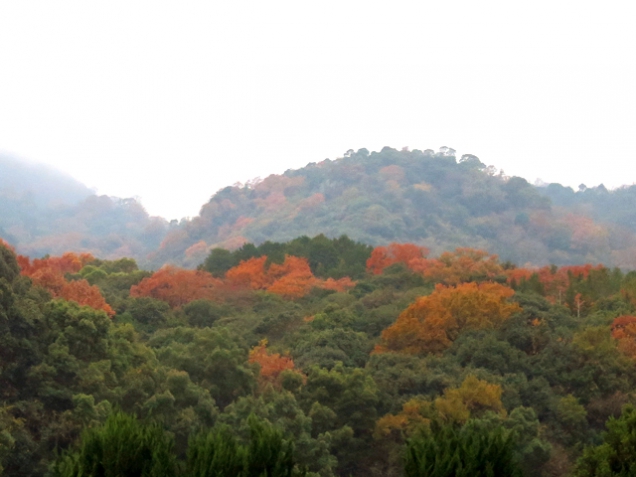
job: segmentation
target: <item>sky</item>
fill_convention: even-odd
[[[19,1],[0,1],[0,150],[57,167],[103,194],[139,198],[149,212],[169,219],[195,215],[219,188],[342,155],[349,149],[379,150],[384,147],[438,150],[443,145],[477,156],[486,164],[530,180],[615,187],[636,182],[636,6],[633,1],[442,1],[393,2],[346,1],[130,1]]]

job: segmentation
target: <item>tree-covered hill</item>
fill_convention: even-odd
[[[332,240],[319,236],[229,250],[215,248],[197,270],[166,266],[155,272],[140,270],[133,259],[105,260],[83,253],[32,259],[18,254],[0,240],[0,475],[11,477],[86,476],[229,476],[342,477],[501,476],[546,477],[632,475],[636,444],[636,272],[589,265],[525,269],[478,250],[463,248],[435,257],[412,243],[373,247],[342,237]],[[266,461],[279,471],[263,473]]]
[[[558,184],[539,189],[520,177],[509,177],[470,154],[457,159],[454,150],[442,147],[439,151],[397,150],[386,147],[379,152],[349,151],[342,158],[309,164],[304,168],[219,190],[202,208],[199,215],[169,232],[159,249],[150,258],[155,267],[167,262],[193,266],[201,261],[211,249],[217,246],[235,248],[247,242],[284,241],[298,236],[323,234],[334,238],[346,233],[352,239],[375,245],[393,242],[410,242],[428,247],[435,253],[461,246],[479,247],[500,255],[505,260],[540,265],[549,263],[562,264],[597,262],[620,266],[636,266],[636,226],[633,203],[636,199],[636,186],[612,192],[598,188],[575,192]],[[612,213],[603,213],[609,205]]]
[[[588,188],[582,185],[577,192],[558,183],[536,188],[520,177],[509,177],[470,154],[457,158],[453,149],[427,150],[397,150],[386,147],[379,152],[349,151],[342,158],[310,164],[303,168],[221,189],[202,207],[199,216],[169,224],[164,219],[149,216],[137,200],[98,196],[72,178],[41,166],[32,166],[5,156],[0,158],[0,235],[22,253],[33,256],[78,251],[113,259],[131,255],[146,267],[158,268],[167,263],[195,268],[215,246],[235,249],[246,243],[260,244],[322,234],[332,239],[343,235],[374,246],[395,242],[409,242],[428,247],[434,254],[458,247],[480,248],[517,263],[531,265],[590,263],[603,263],[610,266],[636,267],[636,185],[611,191],[602,186]]]
[[[71,177],[47,166],[27,163],[9,156],[0,156],[0,236],[17,247],[20,252],[34,256],[49,254],[60,254],[70,250],[93,253],[108,258],[116,258],[127,256],[143,257],[158,246],[168,229],[168,222],[158,217],[150,217],[136,199],[122,199],[105,196],[98,196],[85,186]]]

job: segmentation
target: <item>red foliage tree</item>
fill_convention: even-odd
[[[636,316],[632,316],[626,315],[627,316],[622,316],[615,319],[612,325],[612,337],[617,340],[618,349],[632,358],[636,358]]]
[[[499,263],[498,255],[491,255],[487,252],[483,250],[468,248],[458,248],[453,252],[443,252],[438,259],[424,259],[412,260],[409,265],[414,271],[421,272],[426,277],[437,283],[443,283],[449,285],[455,285],[466,282],[491,279],[503,273],[503,269]]]
[[[319,287],[326,290],[331,290],[342,293],[348,291],[356,286],[356,282],[352,280],[348,277],[343,277],[343,278],[336,280],[332,278],[329,278],[319,284]]]
[[[263,256],[242,261],[239,265],[228,270],[225,275],[226,280],[229,285],[250,288],[256,290],[265,290],[291,299],[303,297],[310,291],[312,287],[320,285],[320,281],[315,278],[306,259],[287,255],[282,264],[273,263],[266,269],[267,256]],[[346,286],[343,281],[342,286]]]
[[[264,289],[271,284],[271,280],[266,273],[265,264],[267,260],[266,256],[256,258],[252,258],[242,261],[236,266],[228,270],[225,275],[226,280],[233,285],[249,287],[256,290],[260,289]]]
[[[85,305],[97,310],[103,310],[111,317],[115,315],[115,311],[107,303],[97,286],[89,284],[85,279],[81,280],[66,282],[60,291],[58,296],[67,300],[76,302],[81,305]]]
[[[295,366],[291,357],[287,356],[282,356],[278,353],[270,353],[267,349],[267,340],[265,339],[252,349],[249,354],[249,362],[259,364],[260,368],[259,375],[262,386],[270,383],[278,386],[280,374],[285,370],[294,370]]]
[[[366,264],[367,270],[374,274],[381,274],[384,269],[396,263],[403,263],[408,266],[410,266],[411,261],[425,259],[430,250],[425,247],[421,247],[410,243],[402,244],[396,243],[392,243],[386,247],[377,247],[372,251],[371,255]]]
[[[196,270],[188,270],[170,266],[165,266],[156,272],[150,277],[145,278],[137,285],[131,286],[130,295],[134,297],[152,297],[166,302],[173,308],[178,307],[198,299],[217,299],[219,294],[217,288],[223,283],[207,272]]]
[[[27,257],[21,255],[17,257],[23,275],[28,276],[36,286],[40,286],[48,290],[54,297],[76,302],[81,305],[104,311],[111,317],[115,314],[114,310],[108,305],[97,286],[92,286],[85,280],[67,281],[65,277],[66,273],[77,273],[87,264],[94,261],[94,256],[87,254],[64,253],[61,257],[53,257],[31,260]]]
[[[63,275],[67,273],[77,273],[87,264],[95,260],[91,254],[77,254],[68,252],[59,257],[51,257],[40,259],[34,259],[32,262],[28,257],[22,256],[18,256],[18,262],[22,270],[22,274],[30,277],[39,270],[48,269],[55,273]]]
[[[272,264],[268,271],[268,276],[273,283],[267,288],[268,291],[291,299],[305,296],[318,282],[311,271],[308,261],[304,258],[290,256],[286,256],[283,264]]]

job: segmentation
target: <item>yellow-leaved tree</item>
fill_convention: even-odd
[[[481,329],[498,327],[514,313],[521,310],[518,304],[509,302],[509,298],[515,293],[511,288],[497,283],[485,283],[477,284],[472,282],[450,287],[439,284],[432,294],[418,299],[398,316],[397,321],[382,332],[382,342],[375,349],[376,353],[393,351],[408,354],[420,354],[440,352],[448,348],[464,329]]]

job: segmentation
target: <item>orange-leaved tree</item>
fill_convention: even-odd
[[[444,351],[454,341],[463,329],[477,329],[497,327],[507,320],[512,314],[520,310],[518,304],[509,302],[509,298],[515,293],[512,289],[501,284],[488,282],[479,284],[472,282],[453,286],[437,285],[435,290],[431,295],[420,298],[401,313],[395,323],[382,332],[382,343],[376,347],[375,352],[385,352],[392,351],[410,354],[419,354]]]
[[[636,316],[624,315],[615,319],[612,324],[612,337],[617,340],[618,348],[624,353],[632,358],[636,358]]]
[[[264,386],[268,384],[272,384],[276,386],[280,386],[280,376],[283,371],[288,370],[294,370],[295,366],[291,357],[287,356],[282,356],[278,353],[270,353],[267,348],[268,341],[265,339],[258,342],[260,343],[249,351],[249,363],[257,363],[260,367],[259,378],[260,384]]]
[[[450,388],[445,390],[443,396],[437,398],[434,403],[436,411],[441,418],[447,421],[462,423],[466,422],[470,418],[487,411],[492,411],[505,416],[505,409],[501,401],[502,387],[477,378],[469,374],[464,380],[459,388]]]
[[[271,278],[266,274],[265,265],[267,261],[267,256],[261,256],[242,261],[236,266],[228,270],[225,275],[226,280],[232,285],[243,286],[257,290],[267,288],[271,283]]]
[[[328,278],[319,284],[319,287],[326,290],[331,290],[342,293],[347,291],[355,287],[357,282],[353,281],[348,277],[344,277],[337,280],[332,278]]]
[[[367,270],[374,274],[381,274],[384,269],[396,263],[403,263],[409,267],[411,261],[425,259],[429,252],[429,249],[409,243],[402,244],[398,243],[392,243],[387,246],[375,247],[366,263]]]
[[[266,289],[270,292],[277,294],[287,298],[299,298],[305,296],[318,282],[311,270],[308,261],[304,258],[286,255],[283,264],[272,264],[268,271],[268,275],[273,281],[271,285]]]
[[[406,402],[398,414],[387,414],[377,421],[374,433],[374,438],[378,439],[393,437],[401,441],[429,426],[431,420],[438,420],[455,423],[464,423],[472,417],[476,417],[488,411],[491,411],[505,416],[505,409],[501,400],[502,387],[477,378],[469,374],[458,388],[445,388],[443,395],[431,401],[416,397]]]
[[[67,273],[77,273],[86,265],[95,260],[91,254],[84,253],[79,255],[74,253],[68,252],[59,257],[51,257],[40,259],[35,259],[32,261],[27,257],[20,255],[18,257],[18,262],[22,270],[22,274],[30,277],[40,270],[47,269],[62,276]]]
[[[85,305],[97,310],[103,310],[110,316],[115,315],[115,311],[108,304],[102,295],[100,289],[95,285],[91,285],[84,279],[67,282],[60,291],[58,296],[68,301],[74,301],[81,305]]]
[[[198,299],[217,299],[219,294],[217,288],[223,283],[207,272],[199,270],[188,270],[170,266],[165,266],[149,277],[145,278],[137,285],[131,287],[130,293],[131,297],[152,297],[166,302],[173,308],[181,306]]]
[[[48,290],[54,297],[76,302],[81,305],[88,306],[97,310],[104,310],[110,317],[115,314],[114,310],[108,305],[97,286],[91,285],[85,280],[73,281],[67,281],[65,277],[66,273],[77,273],[87,264],[94,261],[94,256],[87,254],[64,253],[61,257],[51,257],[31,260],[27,257],[18,254],[17,260],[20,266],[22,275],[28,276],[36,286],[40,286]]]
[[[453,252],[444,252],[436,259],[422,259],[410,261],[409,267],[415,271],[423,273],[424,276],[435,282],[450,285],[455,285],[464,282],[486,280],[491,279],[503,273],[503,269],[499,262],[497,255],[490,255],[487,251],[469,248],[458,248]]]
[[[294,256],[286,255],[283,264],[272,263],[267,268],[267,255],[242,261],[236,266],[226,272],[225,279],[228,285],[249,288],[256,290],[266,290],[290,299],[303,297],[315,286],[321,286],[323,282],[316,279],[311,270],[307,259]],[[346,289],[351,283],[346,281],[338,282],[332,281],[328,286]]]

